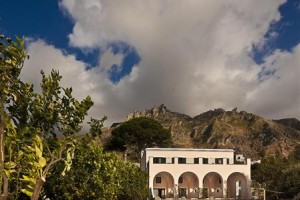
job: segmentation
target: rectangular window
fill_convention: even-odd
[[[208,158],[203,158],[203,164],[208,164]]]
[[[186,158],[179,157],[178,159],[178,163],[181,164],[186,164]]]
[[[158,164],[162,164],[166,163],[166,158],[164,157],[154,157],[153,159],[153,163]]]
[[[155,183],[161,183],[161,177],[156,177],[155,179]]]
[[[161,158],[155,157],[153,159],[153,163],[157,164],[158,162],[159,164],[160,159]]]
[[[221,158],[216,158],[215,160],[215,164],[223,164],[223,159]]]
[[[179,177],[178,183],[181,184],[183,183],[183,177],[181,177],[183,176]]]
[[[194,164],[199,164],[199,158],[194,158]]]

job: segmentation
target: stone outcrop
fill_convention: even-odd
[[[172,136],[173,141],[178,147],[182,146],[187,147],[192,147],[192,141],[190,137],[186,137],[186,135],[189,135],[191,127],[190,121],[192,121],[192,118],[187,115],[182,114],[170,111],[163,104],[159,106],[155,106],[151,109],[146,109],[142,111],[135,111],[132,113],[128,114],[125,120],[126,121],[138,117],[148,117],[156,120],[160,122],[164,128],[170,129]]]

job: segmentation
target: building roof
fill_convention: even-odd
[[[186,148],[147,148],[144,150],[149,151],[190,151],[207,152],[234,152],[234,150],[232,149],[202,149]]]

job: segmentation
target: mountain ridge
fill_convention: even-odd
[[[181,113],[170,111],[163,103],[162,105],[140,111],[135,111],[127,115],[125,121],[139,117],[149,117],[156,120],[162,124],[164,128],[169,129],[172,135],[173,147],[202,148],[232,148],[236,150],[236,152],[242,153],[253,159],[259,159],[267,155],[276,155],[282,157],[288,157],[294,150],[296,146],[300,144],[300,129],[298,129],[300,121],[295,118],[291,119],[269,120],[254,114],[243,111],[238,112],[236,107],[230,111],[226,111],[221,108],[214,109],[192,117]]]

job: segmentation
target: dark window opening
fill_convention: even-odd
[[[181,177],[183,176],[179,177],[178,183],[181,184],[183,183],[183,177]]]
[[[208,158],[203,158],[203,164],[208,164]]]
[[[194,158],[194,164],[199,164],[199,158]]]
[[[158,195],[161,199],[165,199],[165,189],[158,189]]]
[[[155,179],[155,183],[161,183],[161,177],[156,177]]]
[[[187,189],[185,188],[179,188],[179,197],[185,197],[186,199],[187,195]]]
[[[164,157],[154,157],[153,159],[153,163],[157,164],[161,164],[166,163],[166,158]]]
[[[223,164],[223,159],[221,158],[216,158],[215,161],[216,164]]]
[[[181,164],[186,164],[186,158],[178,158],[178,163]]]

